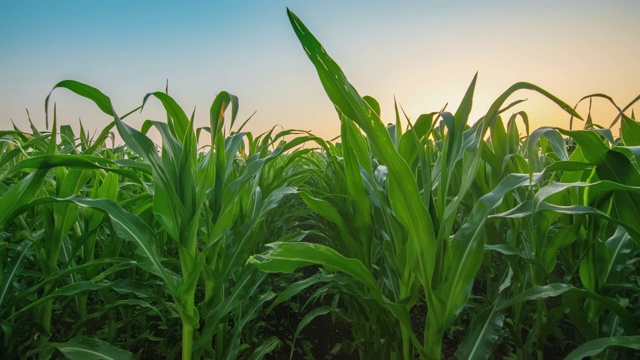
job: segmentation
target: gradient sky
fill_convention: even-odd
[[[315,71],[298,42],[286,16],[286,6],[296,13],[320,40],[361,94],[371,95],[381,102],[384,122],[392,122],[394,97],[413,120],[423,113],[437,111],[448,101],[448,110],[454,112],[476,71],[479,75],[472,118],[482,117],[493,100],[516,81],[529,81],[541,86],[572,105],[585,95],[602,92],[612,96],[622,108],[640,93],[640,1],[407,1],[317,0],[189,1],[24,1],[2,0],[0,10],[0,129],[10,129],[12,119],[23,130],[28,130],[26,107],[37,127],[44,129],[44,99],[53,86],[61,80],[72,79],[90,84],[110,96],[119,115],[140,105],[145,93],[162,90],[168,78],[170,93],[189,115],[195,106],[197,126],[207,126],[209,106],[218,91],[225,90],[240,97],[240,121],[257,112],[247,129],[260,133],[274,126],[310,130],[327,139],[339,134],[339,121],[319,82]],[[89,130],[101,129],[111,121],[90,102],[62,89],[53,93],[60,124],[71,124],[77,128],[78,117]],[[529,99],[512,111],[527,110],[535,126],[549,125],[568,126],[568,117],[540,96],[530,92],[518,92],[512,99]],[[138,128],[146,118],[164,120],[159,102],[155,101],[141,114],[130,117],[129,123]],[[615,116],[610,104],[594,100],[593,113],[596,122],[607,126]],[[577,109],[584,115],[587,111],[587,103]]]

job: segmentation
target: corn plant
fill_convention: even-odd
[[[12,195],[11,189],[3,194],[8,206],[3,221],[3,228],[15,237],[15,241],[25,240],[6,269],[8,275],[3,278],[3,293],[0,308],[4,316],[3,326],[7,348],[12,349],[14,345],[7,342],[11,339],[10,333],[20,329],[19,324],[26,324],[21,319],[13,319],[21,313],[35,307],[40,315],[42,335],[36,339],[44,339],[44,344],[53,332],[51,326],[54,300],[71,296],[81,320],[86,320],[86,292],[109,286],[82,281],[83,276],[103,276],[131,266],[116,257],[110,258],[106,256],[95,261],[92,253],[97,235],[95,227],[83,235],[79,220],[89,214],[88,221],[96,226],[102,221],[100,215],[82,213],[79,209],[64,202],[56,202],[50,195],[67,196],[86,191],[84,187],[98,168],[104,173],[96,178],[102,183],[95,186],[93,197],[113,197],[113,189],[117,182],[116,173],[141,181],[133,171],[124,169],[110,169],[106,164],[114,165],[114,161],[91,155],[100,145],[102,136],[92,146],[86,138],[83,144],[86,155],[75,154],[75,146],[68,146],[76,140],[69,127],[61,127],[62,143],[56,144],[57,125],[54,110],[54,122],[52,133],[35,134],[48,143],[46,152],[32,151],[32,145],[27,142],[18,147],[25,156],[12,164],[5,174],[11,176],[36,170],[17,182],[22,182],[39,174],[44,175],[38,184],[30,182],[31,192],[23,192],[17,202],[6,199]],[[99,270],[107,264],[113,266],[111,271],[105,272]],[[30,271],[22,273],[26,281],[17,281],[26,266]],[[18,292],[14,284],[27,285]],[[64,150],[66,154],[58,154],[58,149]],[[24,221],[25,216],[33,221]],[[124,293],[128,292],[123,288],[119,288]],[[40,273],[32,273],[36,268]],[[14,156],[11,152],[5,156]],[[26,300],[30,305],[24,306]],[[53,177],[49,175],[53,169]],[[85,259],[79,259],[83,254]],[[20,187],[11,187],[16,190]]]
[[[305,243],[289,244],[279,243],[270,245],[273,249],[267,253],[253,258],[252,262],[266,271],[290,271],[297,267],[312,264],[320,264],[331,270],[340,270],[352,276],[365,285],[368,295],[391,310],[399,322],[403,346],[395,355],[406,358],[411,356],[414,347],[423,358],[440,359],[443,333],[468,302],[469,290],[483,261],[484,223],[491,211],[500,206],[512,191],[545,181],[545,172],[536,174],[523,157],[506,158],[508,151],[519,142],[511,136],[505,143],[506,134],[498,114],[519,102],[501,108],[508,97],[517,90],[526,89],[541,93],[573,116],[581,118],[571,107],[543,89],[528,83],[515,84],[496,100],[483,118],[471,127],[466,126],[471,108],[475,77],[456,114],[440,113],[443,125],[437,131],[434,125],[434,114],[425,115],[404,135],[399,121],[390,129],[385,128],[379,118],[379,108],[375,102],[359,95],[321,45],[296,16],[289,11],[292,26],[319,75],[326,92],[341,117],[346,195],[351,198],[350,217],[341,220],[337,203],[330,207],[325,200],[302,194],[308,205],[336,226],[341,244],[333,247],[341,252]],[[371,270],[371,244],[375,244],[371,228],[371,203],[378,203],[374,189],[362,185],[374,177],[370,157],[380,162],[377,172],[385,175],[383,183],[389,204],[383,213],[387,220],[375,226],[386,226],[392,246],[385,249],[391,256],[398,287],[393,297],[383,288],[390,282]],[[417,285],[423,290],[428,312],[421,344],[408,323],[409,310],[415,302]],[[531,290],[537,295],[519,298],[519,302],[534,298],[541,299],[552,295],[541,290]],[[366,134],[366,140],[353,140],[356,130],[351,121]],[[436,139],[436,155],[431,145],[423,145],[420,140],[428,142],[431,135]],[[485,135],[492,128],[493,149],[484,141]],[[539,241],[532,253],[544,254],[544,243]],[[466,346],[460,354],[470,351],[473,358],[476,347]],[[585,165],[579,164],[566,169],[585,169]],[[480,162],[484,158],[490,158],[489,167]],[[522,173],[509,174],[505,166]],[[347,223],[355,224],[350,234]],[[541,285],[539,280],[533,279],[533,286]],[[564,170],[559,166],[545,171]]]
[[[239,99],[225,91],[217,94],[209,110],[209,125],[200,129],[166,91],[146,94],[140,107],[120,117],[105,94],[88,85],[67,79],[56,85],[93,102],[114,120],[92,138],[81,121],[79,134],[59,121],[49,93],[45,101],[46,131],[39,131],[29,117],[30,133],[16,128],[0,132],[0,333],[4,358],[65,356],[69,358],[128,358],[156,356],[211,359],[264,358],[284,342],[291,345],[290,356],[307,350],[303,329],[322,315],[350,325],[354,341],[342,341],[333,348],[356,354],[361,358],[430,359],[545,358],[549,357],[633,359],[640,343],[638,282],[640,177],[640,126],[630,109],[640,96],[621,108],[606,94],[587,95],[578,102],[605,99],[620,112],[609,128],[597,126],[589,111],[582,130],[574,130],[574,119],[582,120],[576,110],[535,84],[518,83],[507,89],[475,123],[469,122],[477,76],[473,78],[456,111],[430,111],[412,120],[396,102],[394,119],[385,127],[377,100],[359,94],[336,63],[296,15],[288,11],[290,22],[337,112],[341,133],[339,142],[326,141],[304,131],[272,129],[258,136],[243,130],[248,120],[236,127]],[[506,112],[524,101],[507,101],[517,90],[537,91],[570,115],[569,131],[558,127],[530,128],[527,112],[519,111],[506,118]],[[265,319],[277,316],[277,308],[284,304],[303,309],[291,339],[274,335],[278,328]],[[157,100],[168,115],[165,121],[146,120],[138,130],[123,120]],[[312,276],[305,270],[288,277],[269,273],[291,273],[311,264],[321,268]],[[153,129],[161,135],[162,144],[154,144],[146,134]],[[116,131],[125,145],[114,146]]]
[[[205,130],[211,134],[211,147],[207,153],[198,153],[193,123],[171,97],[163,93],[153,93],[146,96],[143,105],[152,97],[159,98],[168,113],[168,123],[148,121],[143,128],[156,127],[163,137],[162,153],[158,154],[154,144],[142,133],[125,124],[112,109],[109,98],[90,86],[72,81],[64,81],[53,87],[68,89],[95,102],[106,113],[115,117],[115,126],[130,149],[144,161],[134,166],[150,176],[151,182],[144,182],[132,171],[121,166],[133,166],[130,160],[114,161],[89,155],[57,155],[57,147],[51,146],[52,154],[33,157],[18,163],[12,170],[36,169],[37,181],[42,182],[51,167],[57,176],[51,182],[55,190],[22,207],[31,198],[35,197],[40,186],[33,186],[33,175],[21,180],[26,185],[14,187],[3,195],[6,199],[11,196],[22,199],[5,216],[8,221],[30,208],[43,205],[51,208],[52,235],[44,240],[42,253],[47,257],[37,262],[46,265],[43,269],[46,278],[56,278],[60,260],[68,264],[73,254],[58,258],[61,251],[81,249],[85,263],[95,262],[95,237],[97,229],[108,215],[118,237],[135,243],[139,253],[135,258],[141,268],[162,279],[163,291],[173,300],[170,309],[178,314],[183,324],[182,339],[183,359],[204,356],[222,358],[234,357],[240,346],[243,327],[256,316],[261,304],[273,297],[260,286],[265,277],[251,267],[243,267],[244,260],[264,241],[259,230],[265,217],[291,190],[284,185],[296,182],[296,176],[281,178],[276,176],[295,164],[296,155],[267,175],[261,171],[288,150],[314,137],[309,135],[298,137],[271,152],[266,147],[294,132],[288,131],[273,136],[258,137],[264,144],[254,149],[256,154],[244,152],[244,133],[233,134],[227,138],[224,133],[224,111],[233,103],[232,127],[237,111],[237,98],[224,92],[217,97],[211,108],[211,126]],[[139,182],[144,192],[140,194],[141,209],[153,209],[153,216],[150,224],[141,218],[145,210],[136,215],[114,203],[119,182],[112,172],[127,176]],[[71,277],[81,321],[86,319],[87,291],[96,290],[95,279],[100,277],[95,267],[78,269],[79,273],[89,280],[77,281],[75,272]],[[43,303],[43,329],[49,334],[53,302],[61,293],[70,294],[69,285],[58,289],[56,281],[44,281],[42,299],[19,311],[23,312]],[[78,206],[86,208],[82,225],[87,234],[68,237],[69,229],[78,226]],[[177,249],[179,264],[165,261],[162,249]],[[196,307],[196,290],[199,283],[203,284],[202,308],[199,312]],[[94,183],[90,194],[94,199],[81,195],[81,190],[91,179]],[[204,318],[204,328],[198,339],[193,332],[200,328],[201,311]],[[277,342],[269,339],[261,349],[272,348]],[[237,324],[235,329],[229,329],[230,315]],[[161,226],[161,236],[156,235],[156,222]],[[271,233],[277,238],[283,236],[282,232]],[[107,171],[105,175],[90,172]],[[237,302],[239,298],[247,299],[244,303]],[[52,138],[55,138],[55,117]],[[30,189],[34,194],[24,193]]]

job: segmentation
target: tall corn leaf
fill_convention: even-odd
[[[115,360],[136,359],[135,355],[131,352],[119,349],[100,339],[83,337],[75,337],[64,343],[51,343],[51,345],[58,349],[61,352],[69,359],[74,360]]]
[[[358,93],[335,62],[326,52],[322,46],[295,14],[288,10],[288,15],[293,28],[309,58],[314,65],[327,94],[333,103],[338,113],[353,121],[364,131],[368,138],[374,155],[379,157],[388,168],[389,173],[388,180],[389,201],[395,215],[408,231],[407,256],[407,267],[416,274],[425,288],[430,290],[436,261],[436,254],[437,248],[434,228],[427,211],[419,195],[419,190],[409,167],[402,157],[395,148],[388,132],[378,115]]]

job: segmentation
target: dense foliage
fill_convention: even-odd
[[[470,124],[475,76],[455,114],[443,111],[424,114],[412,121],[396,107],[395,121],[385,126],[380,117],[380,106],[372,97],[361,97],[317,40],[293,13],[289,13],[292,26],[336,109],[342,127],[337,144],[294,129],[255,136],[236,124],[238,98],[222,91],[211,104],[209,127],[194,129],[194,122],[166,92],[146,94],[142,105],[158,100],[167,112],[167,121],[148,121],[137,131],[116,114],[108,97],[91,86],[68,80],[55,85],[92,101],[115,120],[93,139],[81,128],[77,136],[68,125],[58,127],[54,106],[47,131],[0,130],[0,265],[0,336],[3,358],[211,358],[301,357],[320,353],[366,359],[394,359],[579,358],[632,359],[640,348],[640,256],[640,124],[627,111],[640,97],[624,108],[609,130],[597,126],[587,117],[582,130],[545,127],[530,132],[527,114],[519,111],[505,120],[502,115],[519,102],[505,103],[516,90],[539,92],[577,119],[582,119],[574,109],[545,90],[528,83],[516,83],[493,103],[484,116]],[[327,318],[349,335],[327,344],[328,349],[314,349],[306,327]],[[153,127],[162,135],[162,145],[155,145],[146,134]],[[126,145],[108,146],[114,128]],[[619,138],[610,129],[619,128]]]

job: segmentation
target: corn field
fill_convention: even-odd
[[[3,359],[49,358],[90,359],[250,359],[311,358],[321,353],[333,358],[386,359],[585,359],[639,359],[640,347],[640,125],[630,110],[639,97],[623,108],[601,93],[585,96],[580,103],[606,97],[620,113],[608,129],[533,83],[516,83],[499,96],[480,119],[470,119],[476,81],[474,76],[455,113],[440,109],[411,120],[399,106],[385,126],[377,100],[360,95],[320,43],[293,12],[288,12],[292,27],[337,112],[342,136],[334,142],[297,130],[272,131],[257,135],[243,130],[247,121],[237,119],[238,97],[223,91],[211,102],[209,127],[194,128],[194,121],[166,91],[146,94],[141,106],[120,117],[108,96],[89,85],[67,79],[55,85],[45,102],[46,128],[0,130],[0,346]],[[52,95],[67,90],[91,101],[114,120],[94,137],[81,126],[78,135],[67,125],[59,126]],[[566,112],[568,128],[548,127],[530,129],[527,113],[510,111],[520,100],[509,102],[513,93],[538,92]],[[322,350],[312,345],[310,327],[321,320],[347,334]],[[127,116],[148,106],[163,106],[167,120],[147,120],[139,130],[127,125]],[[162,144],[155,144],[148,136],[150,130],[159,132]],[[114,133],[125,143],[114,147]]]

